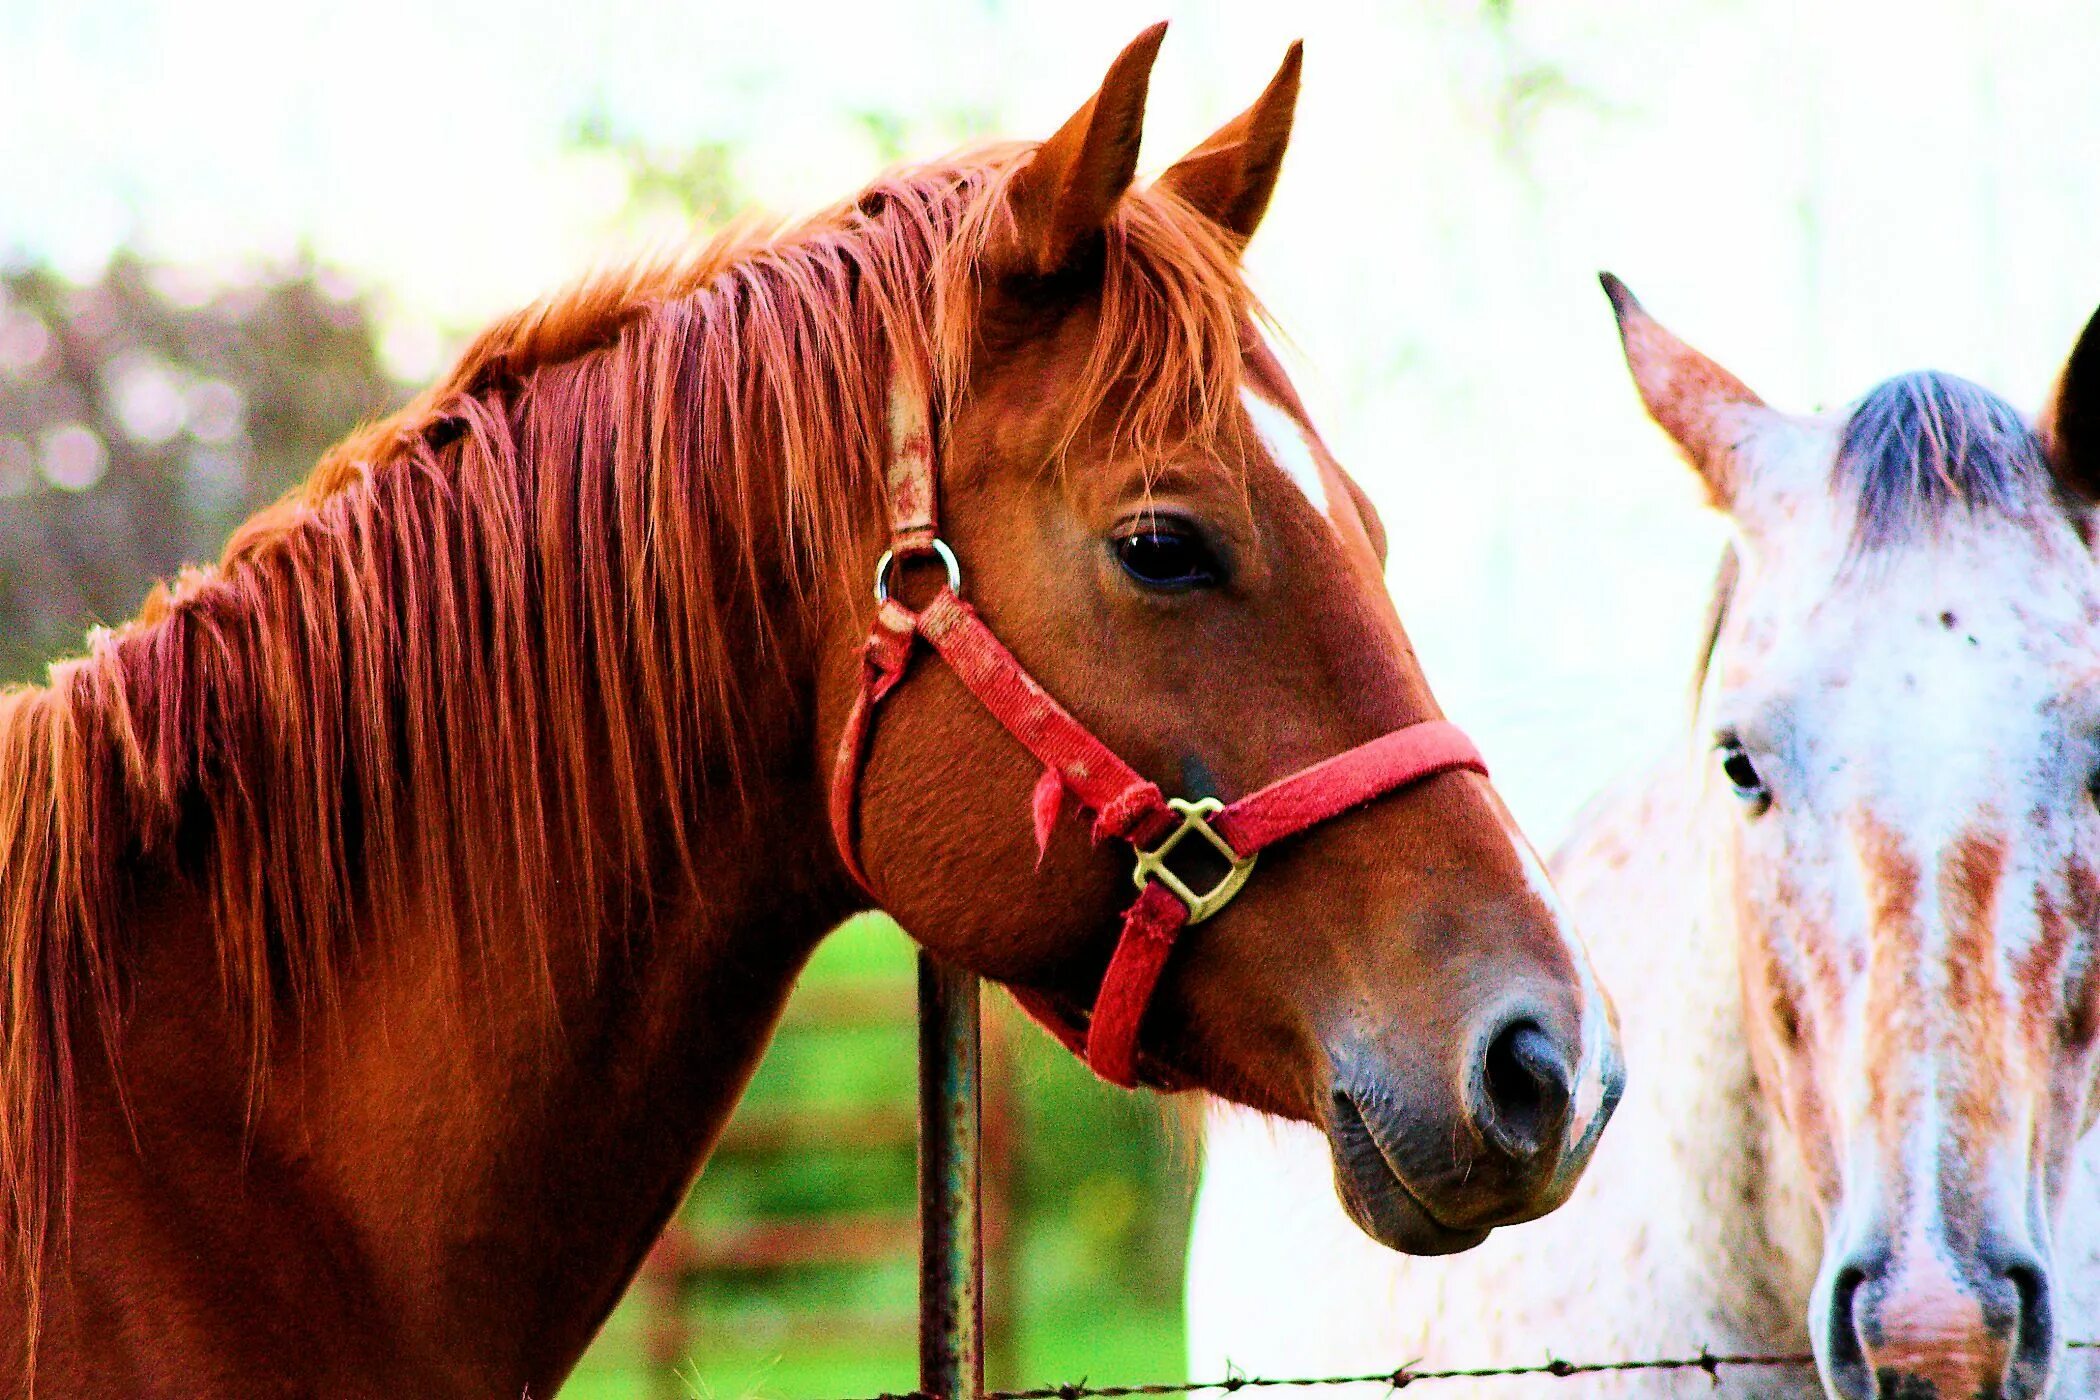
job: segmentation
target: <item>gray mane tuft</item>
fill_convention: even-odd
[[[1833,473],[1833,487],[1856,496],[1858,509],[1855,544],[1863,552],[1902,543],[1930,529],[1957,507],[1971,513],[2020,514],[2049,499],[2053,483],[2038,439],[2019,412],[2001,398],[1962,378],[1935,371],[1918,371],[1886,380],[1856,403],[1846,426]]]

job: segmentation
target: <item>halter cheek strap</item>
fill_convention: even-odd
[[[961,566],[937,531],[937,481],[927,420],[920,400],[896,381],[890,398],[891,460],[887,474],[892,543],[877,566],[875,619],[862,649],[860,682],[838,747],[830,788],[830,821],[839,852],[856,881],[870,888],[858,857],[858,789],[878,706],[903,680],[922,641],[1043,768],[1032,807],[1040,847],[1068,801],[1093,814],[1093,839],[1128,843],[1137,855],[1133,878],[1140,894],[1124,914],[1122,931],[1090,1013],[1076,1017],[1040,994],[1015,987],[1015,999],[1106,1081],[1129,1088],[1137,1082],[1139,1027],[1182,928],[1213,916],[1245,885],[1263,848],[1444,771],[1487,771],[1474,745],[1458,727],[1440,719],[1413,724],[1323,760],[1236,801],[1171,799],[1114,753],[1042,688],[961,596]],[[904,562],[930,557],[946,567],[947,580],[926,607],[914,613],[890,594],[890,574]],[[1165,862],[1189,838],[1208,843],[1227,865],[1226,873],[1207,889],[1193,889]],[[1179,1087],[1155,1070],[1160,1087]]]

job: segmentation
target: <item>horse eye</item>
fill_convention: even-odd
[[[1731,737],[1725,737],[1716,745],[1722,771],[1739,798],[1761,812],[1771,804],[1770,793],[1749,754],[1739,741]]]
[[[1113,538],[1112,545],[1118,563],[1131,578],[1145,587],[1162,590],[1180,590],[1214,586],[1222,581],[1222,569],[1210,549],[1192,528],[1183,523],[1154,517],[1139,521]]]

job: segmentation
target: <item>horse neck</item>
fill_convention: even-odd
[[[461,948],[455,917],[413,900],[358,915],[326,1006],[295,1010],[275,1001],[265,1074],[251,1078],[251,1045],[218,977],[224,950],[201,879],[142,874],[124,904],[132,961],[120,1071],[88,1071],[78,1134],[75,1221],[63,1278],[75,1286],[53,1306],[43,1374],[86,1374],[108,1347],[80,1300],[148,1292],[167,1317],[197,1324],[185,1364],[239,1392],[258,1372],[320,1376],[324,1391],[366,1394],[393,1371],[403,1393],[549,1394],[603,1320],[691,1181],[753,1071],[795,977],[818,940],[857,905],[827,844],[814,725],[818,627],[729,637],[723,653],[750,681],[741,708],[753,718],[730,778],[673,754],[670,769],[704,774],[697,793],[662,792],[641,816],[647,831],[682,830],[678,851],[651,858],[643,883],[609,883],[594,906],[551,915],[498,906]],[[230,1308],[241,1317],[299,1319],[296,1335],[227,1323]],[[450,900],[464,870],[419,883]],[[610,794],[592,793],[586,809],[610,810]]]
[[[1648,1228],[1669,1216],[1677,1263],[1701,1277],[1696,1287],[1755,1336],[1799,1329],[1819,1247],[1803,1171],[1780,1122],[1758,1085],[1745,1038],[1737,927],[1718,864],[1729,798],[1704,780],[1704,746],[1685,743],[1600,804],[1583,820],[1555,860],[1555,877],[1579,913],[1600,980],[1614,992],[1630,1074],[1628,1093],[1606,1137],[1606,1147],[1623,1166],[1637,1209],[1627,1228]],[[1658,1209],[1656,1191],[1679,1192],[1674,1209]]]
[[[555,943],[557,1000],[551,1021],[527,1013],[543,972],[495,947],[456,985],[445,955],[413,930],[378,929],[343,982],[337,1009],[281,1033],[252,1119],[245,1047],[232,1017],[198,1012],[221,1006],[204,903],[172,882],[140,895],[132,925],[145,939],[122,1057],[123,1096],[100,1074],[85,1085],[75,1183],[81,1200],[41,1356],[43,1376],[91,1376],[108,1344],[82,1300],[143,1292],[172,1329],[194,1328],[184,1364],[239,1394],[262,1373],[313,1378],[326,1393],[549,1394],[597,1330],[689,1185],[757,1063],[795,976],[820,936],[843,915],[835,897],[762,853],[795,851],[790,828],[808,819],[779,800],[776,812],[720,821],[707,834],[706,898],[666,912],[648,929],[564,930]],[[581,949],[589,936],[616,944],[588,974]],[[296,1327],[233,1325],[240,1318],[298,1319]],[[138,1380],[117,1372],[111,1393]]]

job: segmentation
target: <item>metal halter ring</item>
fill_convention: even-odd
[[[955,554],[944,541],[937,537],[930,541],[928,547],[941,561],[946,569],[948,590],[959,594],[962,577],[960,564]],[[894,549],[886,549],[877,562],[874,589],[874,596],[878,603],[887,602],[890,596],[889,577],[896,559]]]

